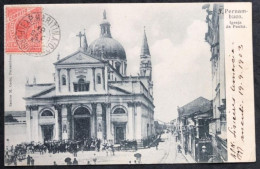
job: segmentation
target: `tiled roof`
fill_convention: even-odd
[[[180,114],[180,116],[188,116],[194,113],[202,112],[200,113],[208,112],[211,108],[212,110],[212,105],[211,101],[202,97],[200,97],[187,104],[179,108],[178,110]]]

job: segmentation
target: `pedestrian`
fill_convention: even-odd
[[[90,165],[90,161],[88,161],[87,164]]]
[[[53,165],[57,165],[56,161],[55,160]]]
[[[31,166],[34,166],[34,160],[31,156]]]
[[[201,155],[200,162],[204,162],[202,163],[208,162],[209,158],[209,153],[208,155],[207,149],[205,145],[202,146]]]
[[[101,140],[99,138],[97,141],[97,149],[99,153],[100,150]]]
[[[129,164],[131,164],[131,160],[130,159]]]
[[[77,162],[76,158],[74,158],[73,163],[73,165],[78,165],[78,160]]]
[[[14,160],[14,166],[17,166],[17,159],[15,155]]]
[[[115,150],[113,145],[111,145],[111,148],[113,156],[115,155]]]
[[[31,160],[31,158],[28,154],[27,159],[27,165],[30,166]]]
[[[158,150],[158,147],[159,143],[160,142],[156,141],[156,150]]]
[[[94,164],[96,164],[97,158],[95,152],[94,155],[93,160]]]
[[[178,149],[178,153],[181,153],[181,147],[179,143],[177,147]]]

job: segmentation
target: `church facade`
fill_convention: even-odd
[[[110,30],[110,24],[106,17],[106,12],[104,11],[103,16],[103,20],[100,25],[101,30],[100,37],[89,45],[85,33],[79,33],[80,47],[77,51],[61,59],[54,63],[55,69],[55,82],[50,84],[37,84],[35,79],[33,84],[26,84],[26,95],[24,98],[26,102],[26,111],[27,137],[28,141],[44,142],[48,140],[80,140],[86,138],[98,138],[102,140],[108,140],[118,144],[122,140],[136,140],[140,142],[154,135],[154,113],[152,72],[151,57],[145,31],[144,34],[140,57],[140,72],[138,76],[127,76],[127,60],[125,51],[122,45],[112,37]]]

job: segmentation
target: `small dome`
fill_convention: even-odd
[[[118,41],[114,39],[109,37],[105,37],[101,36],[101,37],[97,39],[90,44],[88,48],[87,53],[93,56],[98,58],[111,59],[115,59],[126,60],[126,55],[125,51],[123,47]]]

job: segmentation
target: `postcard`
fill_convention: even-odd
[[[4,10],[4,39],[5,127],[4,157],[6,166],[74,165],[149,164],[206,163],[252,162],[256,160],[255,134],[252,35],[252,3],[193,3],[99,4],[59,4],[5,5]]]

